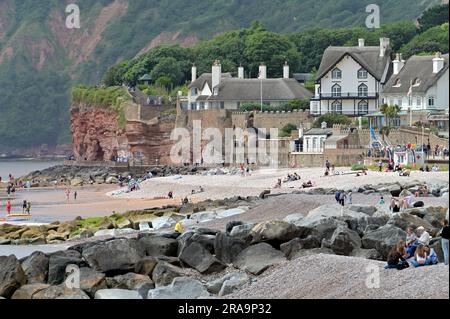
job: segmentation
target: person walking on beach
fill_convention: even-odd
[[[31,213],[30,214],[31,210],[31,203],[29,200],[27,203],[26,212],[29,216]]]
[[[7,200],[6,208],[7,212],[7,215],[11,215],[11,211],[12,207],[10,200]]]
[[[380,159],[378,164],[379,168],[379,172],[382,172],[383,164],[382,160]]]
[[[77,195],[78,196],[76,189],[74,192],[74,201],[78,200],[77,199]]]
[[[343,191],[342,191],[339,196],[339,203],[341,206],[345,206],[345,201],[347,197],[346,193]]]
[[[351,205],[352,205],[352,191],[350,190],[347,196],[348,204]]]
[[[22,208],[23,210],[23,214],[25,214],[27,207],[27,201],[25,200],[23,200]]]
[[[68,188],[67,187],[65,191],[67,203],[71,202],[70,201],[70,189]]]
[[[442,236],[441,244],[444,256],[444,261],[445,265],[449,265],[449,223],[446,219],[442,221],[442,224],[443,228],[441,232],[441,238]]]

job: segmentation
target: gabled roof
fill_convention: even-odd
[[[363,67],[374,77],[379,81],[383,82],[385,78],[383,78],[386,67],[386,65],[390,63],[390,56],[391,50],[387,49],[383,57],[379,56],[380,52],[380,48],[377,46],[351,47],[339,47],[331,46],[326,49],[322,58],[322,61],[317,74],[317,80],[324,76],[341,61],[344,57],[348,55],[350,56]]]
[[[212,74],[210,73],[203,73],[203,74],[190,84],[188,88],[196,88],[200,90],[202,90],[204,87],[205,83],[208,83],[209,86],[212,90]],[[226,78],[230,78],[232,77],[231,73],[222,73],[221,77],[222,79]]]
[[[228,100],[235,101],[259,101],[261,98],[261,80],[257,79],[222,78],[222,80],[218,88],[218,95],[212,95],[207,99],[211,101],[224,101]],[[296,99],[308,99],[314,95],[302,85],[298,83],[295,79],[290,78],[288,79],[280,78],[278,79],[266,79],[262,80],[263,86],[262,84],[263,101],[286,101]]]
[[[400,93],[406,95],[409,90],[412,81],[419,80],[421,85],[413,86],[412,89],[413,93],[426,93],[430,87],[434,85],[438,80],[449,68],[449,54],[445,54],[441,56],[444,58],[444,66],[442,70],[436,74],[433,71],[433,61],[434,56],[412,56],[405,64],[398,74],[391,77],[384,87],[383,93],[391,94]],[[398,79],[401,85],[399,86],[395,86]]]
[[[333,131],[332,129],[328,128],[325,129],[321,128],[313,128],[304,133],[304,136],[317,135],[328,135],[326,136],[332,135]]]

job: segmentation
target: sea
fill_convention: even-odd
[[[28,174],[34,171],[41,170],[57,165],[63,164],[63,159],[59,160],[49,159],[48,160],[44,159],[0,159],[0,176],[2,179],[2,181],[7,181],[10,173],[17,178]]]

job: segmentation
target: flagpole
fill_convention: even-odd
[[[260,78],[260,84],[261,88],[260,86],[261,100],[261,112],[263,112],[263,80],[261,75]]]

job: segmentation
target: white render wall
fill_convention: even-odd
[[[328,94],[332,92],[332,86],[336,83],[340,85],[343,93],[348,93],[346,92],[354,93],[358,93],[358,86],[363,83],[367,85],[369,94],[371,93],[378,92],[378,81],[371,75],[369,73],[367,79],[358,79],[357,74],[358,71],[362,66],[351,57],[352,56],[347,55],[332,69],[321,79],[321,94]],[[338,80],[332,79],[332,72],[335,68],[339,68],[342,73],[342,79]]]

